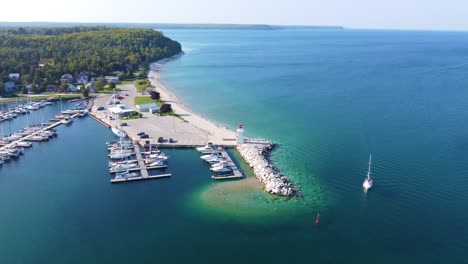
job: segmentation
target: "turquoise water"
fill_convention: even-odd
[[[76,119],[71,126],[58,126],[59,136],[47,143],[36,144],[17,160],[4,164],[0,169],[0,263],[254,263],[443,263],[467,263],[468,235],[464,230],[468,223],[467,164],[468,127],[465,117],[468,113],[466,88],[468,84],[468,33],[453,32],[326,30],[236,31],[202,30],[167,30],[164,34],[181,42],[187,54],[162,67],[162,78],[191,108],[213,120],[233,127],[243,122],[248,135],[271,139],[281,144],[272,159],[300,187],[305,197],[288,201],[273,199],[247,184],[252,178],[237,182],[213,184],[207,167],[193,150],[168,150],[172,178],[128,184],[110,185],[104,142],[114,138],[112,133],[90,118]],[[366,195],[362,192],[361,185],[366,172],[369,152],[373,155],[374,188]],[[45,115],[53,116],[61,107],[55,105],[45,109]],[[9,126],[20,127],[25,121],[17,118]],[[320,226],[314,224],[316,211],[322,215]],[[212,195],[220,190],[226,195]],[[238,195],[240,187],[246,196]]]

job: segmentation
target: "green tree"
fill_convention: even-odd
[[[113,82],[112,81],[109,85],[109,88],[112,89],[116,88],[116,84]]]
[[[27,94],[28,92],[27,87],[26,89],[26,85],[23,84],[21,87],[20,93],[23,94]]]
[[[0,96],[4,96],[5,94],[5,88],[3,82],[0,82]]]
[[[83,86],[82,85],[81,91],[82,89],[82,95],[86,98],[90,97],[89,96],[89,90]]]
[[[99,91],[103,90],[105,85],[105,80],[104,78],[100,78],[96,81],[95,86],[96,90]]]
[[[69,87],[69,84],[65,82],[62,82],[59,87],[59,91],[62,92],[67,92]]]
[[[35,94],[38,94],[39,92],[39,88],[38,86],[34,81],[31,85],[31,92]]]

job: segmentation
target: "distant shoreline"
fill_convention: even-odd
[[[280,25],[258,24],[208,24],[204,23],[198,24],[187,24],[165,23],[95,23],[89,22],[85,23],[79,22],[0,22],[0,28],[35,27],[64,27],[87,26],[102,26],[128,28],[149,28],[158,30],[171,29],[179,29],[194,30],[201,29],[205,30],[209,29],[218,30],[271,30],[294,29],[312,29],[325,30],[330,29],[334,30],[339,29],[346,29],[342,26],[324,25]]]

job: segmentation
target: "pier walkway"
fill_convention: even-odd
[[[57,121],[41,129],[36,131],[17,140],[13,141],[8,144],[4,145],[5,146],[0,147],[0,151],[2,151],[8,148],[16,146],[20,141],[27,141],[32,137],[37,135],[43,132],[51,129],[63,124],[62,120],[58,121]],[[71,116],[69,116],[73,119],[79,115],[78,113]]]

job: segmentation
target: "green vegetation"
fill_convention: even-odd
[[[135,111],[133,112],[128,116],[119,118],[122,120],[125,120],[138,119],[142,117],[142,114],[138,112]]]
[[[152,87],[150,81],[148,80],[138,80],[135,82],[135,86],[138,92],[142,92],[147,88]]]
[[[114,91],[117,92],[123,91],[119,88],[112,89],[108,88],[105,88],[96,92],[103,93],[114,93]]]
[[[152,103],[156,103],[155,101],[150,98],[152,97],[146,96],[137,96],[136,98],[135,96],[134,103],[135,105],[144,104]]]
[[[179,43],[166,37],[160,32],[149,29],[143,29],[96,27],[71,27],[67,28],[21,28],[0,30],[0,83],[8,81],[8,73],[21,73],[20,80],[15,81],[22,86],[33,83],[37,84],[42,88],[47,84],[57,84],[62,75],[68,73],[75,75],[82,71],[86,71],[92,76],[103,76],[108,75],[117,70],[128,76],[134,76],[133,72],[141,66],[147,68],[149,63],[163,58],[170,57],[182,51]]]

